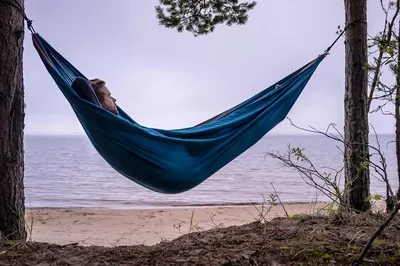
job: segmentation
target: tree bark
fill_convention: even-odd
[[[24,5],[24,0],[5,0],[0,3],[0,234],[7,239],[18,240],[22,240],[26,239],[25,221],[24,216],[25,211],[24,202],[24,187],[23,183],[24,167],[23,133],[24,127],[24,99],[23,76],[23,68],[22,61],[23,57],[24,21],[22,12],[15,3],[19,3],[22,9]],[[5,3],[8,1],[15,6]]]
[[[395,132],[396,138],[395,136],[396,149],[397,167],[397,171],[399,183],[399,187],[397,191],[397,200],[400,200],[400,65],[399,67],[400,61],[400,36],[399,34],[398,37],[397,41],[398,49],[397,67],[396,72],[396,84],[395,107]],[[399,33],[400,35],[400,20],[399,22]],[[397,1],[398,6],[400,2],[400,1]]]
[[[367,71],[363,68],[367,63],[367,0],[344,0],[345,8],[346,25],[353,24],[346,30],[345,59],[346,63],[345,70],[345,97],[344,101],[345,113],[345,123],[344,127],[345,147],[344,163],[345,167],[345,199],[348,207],[355,211],[360,212],[366,211],[370,209],[370,203],[368,199],[370,194],[370,183],[369,168],[366,163],[369,158],[368,137],[369,131],[367,105],[367,98],[368,80]]]

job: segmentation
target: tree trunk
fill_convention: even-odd
[[[18,7],[0,1],[0,235],[8,239],[19,240],[24,240],[26,237],[24,213],[25,212],[24,201],[24,187],[23,183],[24,167],[23,133],[24,125],[24,103],[23,70],[22,60],[23,54],[24,24],[23,15]],[[25,6],[23,0],[9,1],[11,4],[19,3],[21,7]]]
[[[400,200],[400,64],[400,36],[399,34],[398,37],[397,41],[398,49],[397,67],[396,72],[396,84],[395,107],[395,132],[396,138],[395,136],[396,149],[397,167],[397,171],[399,183],[399,187],[397,193],[397,200]],[[400,35],[400,20],[399,22],[399,33]],[[397,4],[400,4],[400,1],[398,1]]]
[[[366,211],[370,209],[369,194],[370,185],[369,168],[367,162],[369,158],[368,137],[369,131],[367,107],[367,98],[368,80],[367,71],[363,69],[367,62],[367,0],[344,0],[346,17],[346,25],[353,23],[346,31],[345,57],[346,61],[345,72],[345,120],[344,130],[345,144],[345,154],[344,158],[345,170],[345,197],[348,207],[355,211],[360,212]]]

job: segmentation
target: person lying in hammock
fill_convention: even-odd
[[[83,78],[79,77],[73,81],[72,87],[79,96],[84,99],[113,113],[118,115],[118,111],[115,98],[111,96],[111,93],[105,85],[105,81],[96,78],[96,79],[87,80]]]

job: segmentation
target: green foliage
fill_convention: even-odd
[[[213,32],[216,25],[224,23],[229,26],[234,24],[243,25],[248,21],[248,12],[256,6],[256,1],[239,3],[239,0],[160,0],[160,5],[155,7],[159,24],[167,28],[176,28],[179,33],[185,30],[194,34],[194,36],[203,35]]]
[[[311,215],[306,213],[298,213],[300,214],[295,214],[289,217],[289,219],[300,219],[304,218],[311,217]]]
[[[278,204],[277,195],[273,194],[270,194],[269,197],[270,197],[267,201],[268,205],[273,206],[277,206]]]
[[[333,258],[334,257],[330,254],[329,254],[326,253],[322,255],[322,259],[325,261],[326,260],[332,260]]]
[[[374,110],[374,112],[382,110],[384,114],[390,114],[381,109],[390,102],[394,103],[396,96],[396,85],[392,84],[384,83],[381,77],[384,72],[391,72],[395,76],[397,75],[398,59],[398,54],[399,50],[398,45],[398,30],[396,26],[398,23],[398,19],[400,12],[400,6],[396,5],[396,1],[388,1],[388,7],[384,9],[381,1],[383,11],[386,17],[383,31],[376,34],[376,36],[371,36],[368,42],[368,47],[370,55],[369,58],[369,62],[363,69],[369,72],[371,82],[368,103],[368,110],[370,107],[372,100],[379,100],[384,102],[380,105]]]
[[[292,154],[295,156],[296,160],[301,161],[303,161],[307,159],[307,158],[303,152],[305,150],[298,147],[294,147],[296,148],[292,148],[291,153]]]
[[[361,170],[367,170],[369,167],[370,163],[368,161],[364,161],[360,163],[359,168]]]
[[[285,251],[290,251],[291,249],[291,247],[286,246],[282,246],[281,245],[280,250]]]
[[[335,202],[333,201],[331,202],[327,205],[327,206],[325,210],[326,210],[329,215],[331,215],[335,213]],[[338,197],[336,197],[335,196],[336,195],[330,194],[333,196],[331,197],[335,197],[335,198],[337,201]]]
[[[379,201],[384,199],[383,195],[377,194],[373,194],[375,195],[371,195],[366,198],[366,201]]]

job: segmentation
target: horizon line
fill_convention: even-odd
[[[84,133],[68,134],[56,133],[25,133],[24,136],[33,137],[53,137],[57,136],[64,137],[62,136],[69,137],[86,137],[88,136]],[[268,134],[268,133],[264,136],[306,136],[315,135],[324,136],[319,133],[307,132],[304,132],[300,133],[274,133]],[[394,133],[381,132],[383,133],[376,132],[378,134],[370,133],[369,136],[381,135],[379,136],[386,135],[390,136],[393,135],[397,135]],[[339,133],[343,134],[343,131]],[[332,134],[335,135],[339,135],[337,134]]]

